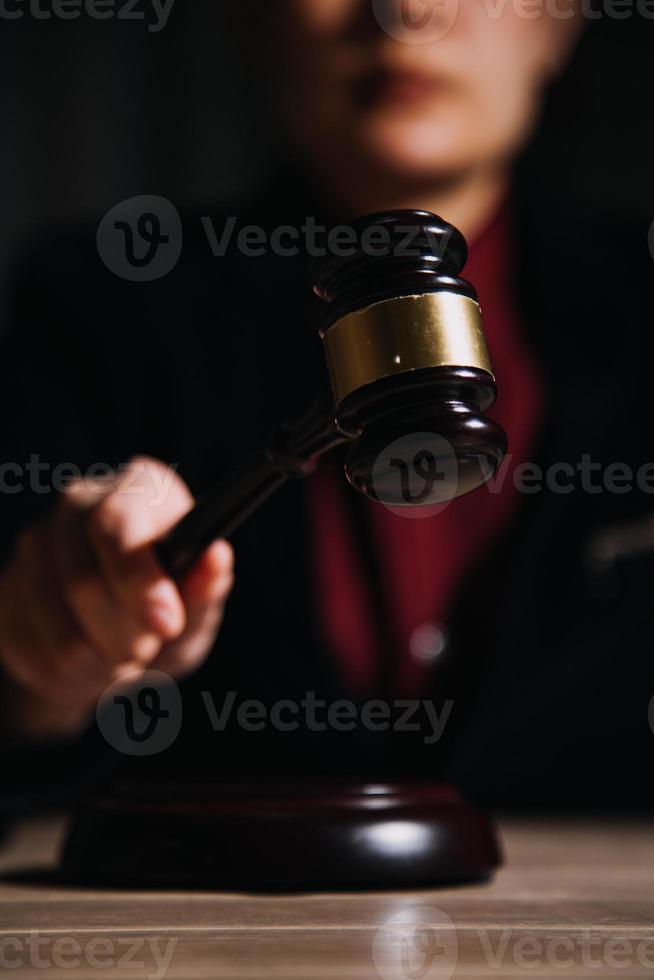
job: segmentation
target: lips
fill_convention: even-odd
[[[412,70],[393,68],[386,68],[369,73],[355,84],[355,91],[359,102],[367,107],[379,104],[395,103],[405,105],[417,104],[435,97],[448,85],[443,77]]]

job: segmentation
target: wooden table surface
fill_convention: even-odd
[[[506,864],[492,883],[466,887],[396,893],[305,894],[276,896],[203,892],[90,890],[66,886],[52,874],[64,824],[56,821],[27,824],[17,829],[0,851],[0,974],[25,978],[167,978],[185,980],[196,978],[284,978],[302,980],[380,977],[384,980],[446,980],[450,977],[654,976],[654,823],[636,822],[542,820],[501,822]]]

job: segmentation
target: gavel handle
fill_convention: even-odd
[[[281,486],[290,478],[306,476],[313,472],[321,455],[347,440],[334,425],[331,398],[328,392],[324,392],[307,414],[297,421],[281,426],[273,432],[266,448],[256,453],[201,497],[195,507],[163,538],[154,546],[159,563],[174,580],[180,581],[214,540],[229,536]]]
[[[154,547],[160,564],[174,581],[180,581],[214,540],[230,536],[288,477],[273,464],[264,451],[251,458],[232,474],[218,483],[202,496],[194,508]]]

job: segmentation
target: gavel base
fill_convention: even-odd
[[[490,819],[464,801],[452,786],[400,783],[367,785],[348,783],[313,786],[300,782],[286,785],[145,784],[116,783],[77,810],[62,856],[63,873],[72,880],[109,884],[251,890],[276,890],[356,888],[409,888],[484,879],[499,865],[501,859]]]

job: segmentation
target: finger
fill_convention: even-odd
[[[134,661],[143,664],[149,663],[160,651],[163,638],[154,630],[147,630],[115,597],[105,578],[96,553],[89,540],[86,522],[86,511],[73,506],[64,506],[58,512],[52,525],[53,557],[63,601],[71,611],[81,631],[98,654],[109,664]]]
[[[234,580],[234,553],[230,544],[224,540],[220,540],[213,543],[206,551],[186,576],[181,586],[181,592],[187,606],[195,604],[208,604],[224,601],[229,593]]]
[[[92,513],[89,522],[89,535],[108,585],[119,602],[147,628],[155,631],[167,640],[181,635],[185,624],[185,610],[179,591],[172,580],[168,578],[156,559],[152,544],[192,508],[193,499],[186,485],[167,467],[153,460],[139,460],[134,463],[112,492],[102,499]]]
[[[218,541],[207,550],[184,581],[182,588],[187,610],[187,628],[180,639],[165,646],[154,665],[176,677],[182,676],[198,668],[210,651],[223,618],[225,606],[233,585],[234,577],[234,561],[232,548],[226,541]]]
[[[85,700],[90,703],[95,692],[102,689],[108,675],[106,668],[102,670],[97,656],[83,637],[74,619],[56,593],[47,546],[46,528],[35,528],[23,533],[18,540],[10,575],[2,583],[3,608],[9,612],[2,624],[3,661],[13,679],[25,689],[45,698],[55,699],[63,705],[73,705]]]

